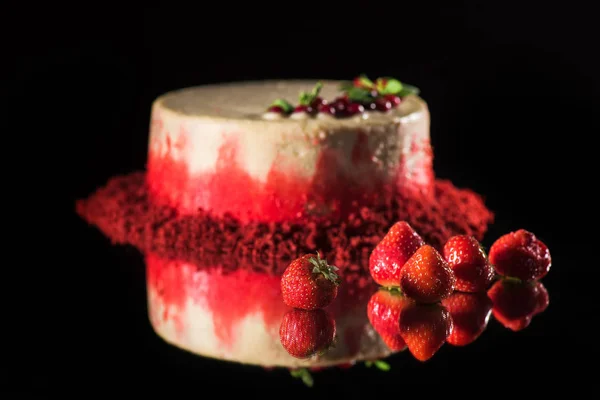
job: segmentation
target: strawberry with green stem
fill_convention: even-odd
[[[281,288],[283,300],[285,304],[291,307],[309,310],[313,310],[325,307],[331,303],[337,296],[340,279],[337,273],[339,269],[333,265],[329,265],[325,259],[322,259],[320,253],[315,254],[307,254],[292,261],[288,266],[284,272],[281,279]]]

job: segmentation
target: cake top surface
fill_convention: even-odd
[[[342,94],[340,87],[343,81],[324,80],[318,81],[314,80],[268,80],[264,81],[252,81],[225,83],[191,87],[168,92],[157,99],[154,105],[184,116],[234,120],[257,120],[264,121],[267,110],[275,99],[285,99],[296,105],[300,92],[310,92],[318,82],[323,83],[319,96],[325,99],[334,99]],[[340,120],[355,123],[360,120],[368,119],[374,122],[382,122],[405,117],[423,110],[426,106],[424,101],[414,93],[403,98],[400,105],[385,113],[375,112],[358,115]],[[273,118],[274,122],[295,122],[292,118]],[[332,117],[319,114],[320,119],[332,119]]]

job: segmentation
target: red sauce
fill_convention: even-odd
[[[149,154],[147,182],[153,201],[173,208],[183,214],[195,214],[197,209],[201,208],[220,218],[229,214],[242,222],[257,221],[301,221],[312,215],[325,215],[331,219],[343,218],[365,206],[369,207],[376,204],[384,191],[389,190],[382,182],[381,167],[369,147],[368,138],[363,132],[359,132],[351,152],[351,162],[360,173],[348,173],[344,153],[333,147],[323,147],[315,163],[315,170],[311,177],[305,177],[306,172],[298,170],[276,159],[267,175],[265,182],[255,179],[238,164],[238,147],[235,140],[228,141],[220,147],[214,171],[207,173],[191,174],[186,163],[173,158],[171,150],[172,146],[168,131],[165,142],[158,142],[157,147],[153,146]],[[431,173],[431,154],[425,153],[425,157],[419,166],[423,171],[413,177],[414,166],[409,170],[402,164],[397,171],[390,172],[403,174],[404,185],[429,188],[433,180]],[[420,147],[414,151],[421,151]]]

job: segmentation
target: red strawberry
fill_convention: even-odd
[[[536,307],[534,313],[536,315],[545,311],[549,304],[549,295],[547,290],[542,283],[538,281],[534,283],[538,291],[536,297]]]
[[[323,351],[329,348],[334,341],[336,330],[335,322],[331,314],[322,309],[312,310],[290,309],[283,317],[279,331],[281,344],[290,355],[297,358],[307,358],[315,354]]]
[[[523,283],[510,280],[499,280],[492,286],[488,292],[488,296],[491,300],[493,304],[492,312],[495,318],[503,325],[507,328],[516,331],[522,330],[529,325],[531,319],[538,307],[538,301],[540,294],[539,286],[534,282],[527,282]]]
[[[338,268],[334,266],[328,265],[326,260],[322,259],[318,253],[316,255],[312,254],[305,255],[291,262],[283,273],[281,280],[281,288],[284,303],[288,306],[307,310],[312,310],[324,307],[328,305],[334,300],[337,295],[339,282],[339,278],[336,272]]]
[[[537,238],[534,234],[523,229],[521,229],[502,236],[494,242],[490,249],[489,258],[497,273],[504,276],[517,278],[523,281],[528,281],[540,279],[546,275],[549,271],[551,266],[551,258],[549,250],[545,244]]]
[[[376,282],[385,287],[391,287],[398,286],[400,281],[400,274],[401,270],[409,258],[425,243],[418,233],[406,222],[400,221],[393,225],[388,232],[371,253],[369,261],[369,266],[371,275]]]
[[[485,291],[493,281],[495,273],[493,268],[480,244],[474,237],[466,235],[457,235],[449,239],[444,246],[443,251],[444,257],[450,267],[453,271],[456,277],[456,283],[455,290],[466,292],[474,292]]]
[[[454,289],[456,279],[453,272],[438,251],[428,245],[423,245],[415,253],[407,262],[401,272],[400,287],[405,295],[419,302],[426,303],[435,303],[451,295]]]
[[[381,289],[372,295],[367,306],[367,315],[371,324],[375,330],[380,336],[389,349],[393,351],[401,351],[406,348],[406,344],[400,334],[399,321],[401,310],[408,304],[412,302],[400,293]]]
[[[443,345],[447,337],[451,334],[453,327],[453,323],[450,314],[446,308],[439,304],[420,304],[412,302],[402,310],[399,322],[401,335],[406,343],[409,350],[414,357],[421,361],[425,361],[431,358]]]
[[[455,292],[448,298],[443,300],[442,303],[449,312],[452,318],[454,325],[452,332],[446,341],[450,344],[456,346],[465,346],[475,341],[487,327],[492,308],[492,303],[485,293],[467,293]]]

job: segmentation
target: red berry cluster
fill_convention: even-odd
[[[471,236],[460,235],[450,238],[445,244],[441,253],[427,244],[408,223],[401,221],[394,225],[371,253],[369,267],[371,275],[376,282],[388,289],[376,293],[369,303],[368,313],[371,323],[391,350],[399,351],[407,347],[417,359],[424,361],[432,357],[445,342],[458,346],[470,343],[476,339],[485,328],[491,311],[499,322],[509,329],[518,330],[528,325],[532,317],[546,308],[549,301],[547,291],[538,280],[548,273],[551,263],[550,254],[546,245],[529,232],[522,229],[500,237],[492,246],[488,257],[479,242]],[[489,288],[497,274],[502,278]]]
[[[327,114],[339,118],[349,117],[368,111],[386,112],[398,106],[402,101],[402,96],[416,92],[415,88],[408,86],[404,88],[400,82],[394,79],[380,78],[373,82],[364,76],[361,76],[348,83],[343,83],[341,89],[343,93],[329,102],[318,95],[323,85],[319,82],[310,93],[302,92],[299,97],[299,105],[293,106],[284,99],[277,99],[266,111],[278,113],[288,116],[294,113],[304,113],[314,116],[320,113]]]
[[[284,315],[279,330],[281,344],[291,356],[298,358],[307,358],[326,350],[333,344],[336,331],[335,321],[329,312],[322,309],[333,301],[337,296],[340,281],[337,274],[338,268],[328,264],[318,253],[305,255],[291,262],[283,273],[281,280],[281,290],[284,303],[293,308]]]

